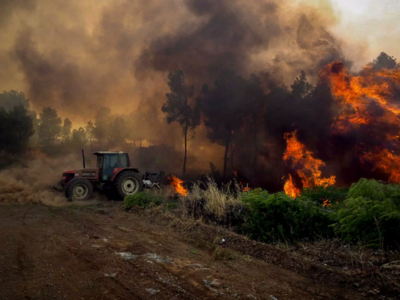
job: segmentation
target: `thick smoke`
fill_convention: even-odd
[[[252,137],[244,135],[251,125],[245,120],[242,132],[237,131],[232,145],[236,152],[230,158],[240,168],[246,170],[248,176],[253,169],[247,167],[258,163],[248,157],[259,156],[258,176],[253,180],[254,184],[263,184],[274,172],[274,179],[285,175],[282,157],[285,145],[283,134],[299,128],[299,139],[322,159],[332,162],[336,160],[335,147],[343,154],[342,158],[352,167],[354,157],[341,148],[342,141],[334,142],[328,139],[335,113],[335,106],[326,83],[318,82],[320,69],[334,60],[346,61],[341,49],[342,41],[331,34],[330,29],[338,21],[327,1],[319,1],[319,6],[308,5],[304,2],[251,0],[178,0],[164,1],[90,0],[82,2],[57,0],[35,0],[17,6],[18,1],[5,1],[8,21],[0,24],[4,30],[0,34],[4,41],[0,47],[0,60],[5,62],[5,69],[0,71],[0,89],[18,89],[26,92],[35,110],[47,105],[56,108],[61,116],[81,125],[89,119],[93,120],[100,107],[109,107],[114,114],[123,114],[138,120],[131,129],[145,134],[145,139],[155,145],[182,147],[182,132],[178,125],[167,125],[160,109],[168,89],[166,82],[168,72],[178,68],[185,72],[187,84],[194,85],[196,97],[201,95],[201,86],[206,83],[211,86],[223,70],[230,69],[247,80],[252,72],[259,76],[263,90],[269,96],[265,114],[266,126],[259,130],[257,153],[248,153],[241,145],[252,144]],[[223,147],[210,143],[205,127],[198,127],[196,137],[189,144],[189,168],[204,171],[210,161],[222,166]],[[309,80],[318,85],[312,98],[291,99],[287,88],[303,69]],[[180,156],[167,151],[163,153],[154,152],[155,156],[166,156],[169,160],[167,165],[145,156],[139,158],[155,171],[161,165],[171,168],[171,164],[181,165]],[[356,138],[345,136],[336,139]],[[329,151],[325,151],[328,145],[332,146]]]

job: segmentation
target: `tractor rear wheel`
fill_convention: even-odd
[[[87,200],[91,198],[93,194],[93,186],[88,179],[84,178],[74,178],[66,185],[65,189],[65,193],[67,198],[73,200]]]
[[[115,189],[118,195],[123,199],[127,196],[130,195],[140,192],[143,190],[143,182],[140,174],[135,172],[130,171],[126,171],[119,175],[118,175],[115,181]]]

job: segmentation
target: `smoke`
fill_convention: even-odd
[[[51,187],[56,185],[57,181],[61,179],[62,172],[69,169],[75,169],[81,167],[75,162],[80,161],[71,155],[60,159],[61,158],[54,159],[43,157],[30,160],[22,168],[21,166],[9,168],[0,172],[0,204],[18,204],[39,203],[51,206],[64,206],[70,204],[65,197],[64,193],[53,191]],[[93,204],[98,200],[94,199],[95,200],[85,201],[81,203],[75,202],[72,204]]]
[[[351,64],[345,57],[341,46],[350,44],[332,33],[331,29],[340,22],[329,1],[318,1],[317,5],[306,1],[248,0],[174,0],[168,1],[108,0],[67,1],[59,0],[34,0],[28,1],[1,1],[0,26],[0,60],[4,66],[0,70],[0,89],[16,89],[26,92],[34,109],[50,106],[56,108],[61,116],[69,119],[80,126],[94,118],[100,107],[109,107],[113,115],[122,114],[127,118],[136,120],[129,130],[141,133],[147,141],[155,145],[167,145],[168,150],[150,149],[147,154],[138,153],[141,169],[171,168],[182,163],[176,149],[182,149],[182,132],[178,125],[167,125],[160,109],[168,89],[166,82],[168,71],[179,68],[185,72],[187,84],[194,85],[196,96],[200,95],[201,86],[207,82],[210,87],[223,70],[230,69],[247,79],[252,72],[259,76],[264,92],[269,94],[265,116],[267,128],[260,129],[258,151],[261,176],[255,182],[265,182],[266,178],[284,174],[281,160],[285,145],[283,134],[299,128],[299,139],[321,159],[333,162],[338,159],[334,152],[340,153],[348,165],[360,168],[349,153],[354,143],[345,140],[363,139],[359,135],[329,138],[331,125],[338,109],[325,82],[318,82],[320,69],[332,61],[341,60],[351,69]],[[188,168],[206,170],[210,161],[222,166],[223,147],[210,143],[205,127],[198,127],[195,139],[190,140]],[[305,71],[310,82],[319,83],[313,97],[306,101],[290,99],[286,89],[301,72]],[[244,168],[252,163],[247,150],[239,145],[252,143],[249,136],[237,136],[234,142],[237,165]],[[37,164],[38,172],[42,165],[59,176],[63,170],[52,163],[44,162]],[[15,179],[14,186],[25,186],[26,181]],[[20,193],[31,189],[26,186]]]
[[[190,83],[200,85],[214,80],[216,75],[225,68],[230,68],[243,75],[263,71],[274,73],[275,77],[288,82],[303,69],[315,74],[316,64],[328,57],[338,58],[341,54],[339,43],[329,34],[328,29],[334,19],[324,5],[322,10],[302,4],[296,6],[287,1],[226,1],[203,1],[195,0],[151,1],[98,1],[90,0],[86,2],[37,0],[33,1],[4,1],[2,13],[8,18],[3,19],[1,38],[5,41],[0,48],[0,57],[10,66],[6,69],[12,73],[17,73],[13,87],[17,86],[28,94],[34,108],[39,109],[43,106],[54,106],[63,116],[80,121],[94,117],[97,107],[109,106],[115,114],[135,110],[137,106],[162,103],[167,89],[165,82],[167,72],[175,68],[183,68]],[[11,74],[0,72],[1,81]],[[0,88],[8,89],[8,85]]]

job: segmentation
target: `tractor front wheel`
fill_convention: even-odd
[[[141,192],[143,189],[143,184],[142,180],[141,175],[135,172],[130,171],[126,171],[116,177],[115,184],[115,189],[120,197],[123,199],[128,195],[132,195],[136,193]]]
[[[93,194],[93,186],[90,182],[90,181],[85,178],[75,178],[68,182],[68,183],[65,188],[65,193],[67,198],[73,200],[86,200],[90,199]]]

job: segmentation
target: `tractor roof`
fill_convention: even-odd
[[[111,154],[124,154],[127,152],[117,151],[96,151],[98,152],[93,152],[94,155],[98,155]]]

